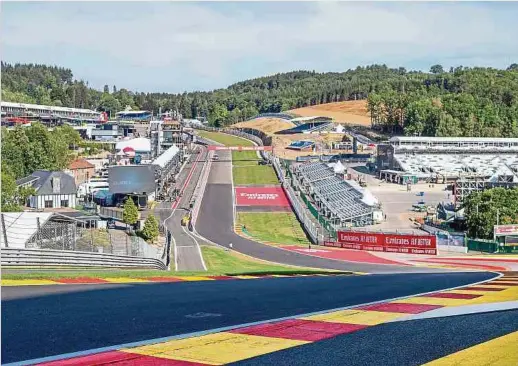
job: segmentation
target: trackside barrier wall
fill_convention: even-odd
[[[494,253],[498,251],[498,243],[493,241],[481,239],[468,239],[467,242],[468,250],[473,251],[477,251],[490,253]]]
[[[166,270],[166,265],[161,260],[152,258],[144,258],[98,253],[71,251],[63,251],[47,249],[29,249],[7,248],[1,248],[0,253],[2,267],[18,267],[22,266],[41,267],[82,267],[125,268],[153,269],[162,270]]]

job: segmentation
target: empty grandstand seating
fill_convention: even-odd
[[[494,154],[396,154],[394,159],[400,169],[407,173],[412,174],[420,178],[426,178],[435,175],[445,176],[447,178],[455,178],[472,175],[488,179],[494,176],[503,175],[511,175],[515,174],[511,167],[518,163],[518,156],[515,154],[502,154],[498,155]]]
[[[308,141],[303,140],[299,141],[294,141],[286,148],[296,150],[301,150],[313,148],[312,147],[316,144],[312,141]]]
[[[373,213],[378,207],[368,205],[362,201],[364,194],[358,187],[350,184],[341,178],[335,175],[334,170],[323,163],[319,162],[302,164],[296,169],[296,174],[299,178],[301,184],[314,199],[322,212],[323,215],[333,220],[334,224],[343,225],[350,224],[353,226],[361,226],[368,225],[373,223]]]
[[[276,132],[276,134],[287,134],[308,133],[315,132],[332,126],[333,125],[329,122],[325,121],[322,121],[318,122],[311,122],[298,125],[295,127],[288,129]]]

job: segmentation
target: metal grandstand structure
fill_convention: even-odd
[[[378,168],[380,172],[380,178],[397,183],[405,183],[409,177],[413,182],[422,181],[444,183],[464,179],[472,181],[476,179],[495,183],[497,182],[518,181],[518,138],[481,138],[447,137],[394,137],[389,140],[389,143],[378,147]]]
[[[374,212],[380,210],[377,205],[370,205],[364,201],[364,194],[356,187],[346,181],[335,174],[334,170],[322,162],[301,164],[295,169],[295,173],[300,183],[302,189],[307,194],[312,197],[322,215],[331,220],[334,225],[342,227],[349,227],[364,226],[374,224]]]

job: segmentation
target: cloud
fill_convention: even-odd
[[[420,3],[317,2],[305,3],[141,3],[121,2],[3,4],[2,15],[2,45],[7,55],[14,50],[70,50],[81,53],[82,57],[101,56],[118,66],[117,75],[131,69],[154,75],[153,70],[169,70],[181,80],[192,79],[191,85],[203,85],[213,88],[215,83],[227,83],[239,77],[251,77],[307,65],[322,71],[352,67],[359,63],[372,62],[411,64],[418,60],[461,60],[504,64],[510,58],[518,56],[518,50],[505,57],[505,52],[518,49],[518,26],[511,15],[518,10],[518,4]],[[38,52],[33,52],[34,61],[38,62]],[[503,54],[503,58],[495,58],[495,54]],[[274,64],[277,69],[266,69]]]

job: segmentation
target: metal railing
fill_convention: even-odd
[[[8,248],[1,248],[0,252],[1,258],[1,267],[8,267],[75,267],[94,268],[98,267],[107,268],[131,268],[150,269],[165,270],[166,266],[161,260],[152,258],[143,258],[100,253],[65,251],[46,249],[30,249]]]

